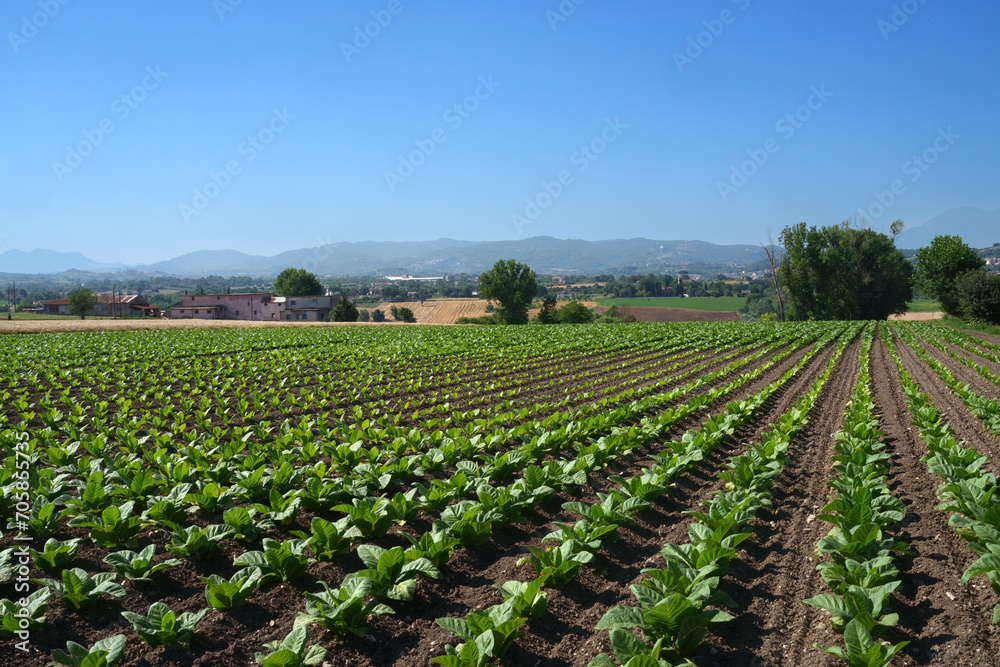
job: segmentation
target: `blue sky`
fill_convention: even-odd
[[[366,1],[189,0],[161,1],[5,0],[0,7],[0,93],[4,135],[0,152],[0,249],[80,251],[98,261],[152,262],[202,248],[265,254],[336,241],[461,239],[500,240],[540,235],[589,239],[641,237],[752,244],[794,222],[832,225],[865,210],[876,228],[901,218],[911,227],[955,206],[1000,207],[997,166],[1000,149],[1000,7],[987,0],[848,0],[837,3],[747,0],[697,2],[582,0],[384,0]]]

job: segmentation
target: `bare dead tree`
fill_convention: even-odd
[[[780,321],[785,322],[783,298],[780,287],[779,271],[783,258],[781,247],[774,245],[771,227],[767,229],[767,245],[761,244],[766,256],[768,262],[772,284],[775,290],[779,313]]]

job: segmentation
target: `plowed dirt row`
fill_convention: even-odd
[[[830,644],[834,637],[825,613],[804,604],[803,600],[820,592],[823,582],[815,568],[813,553],[816,542],[828,531],[828,526],[811,517],[825,504],[833,441],[830,435],[838,430],[846,403],[857,377],[859,341],[855,341],[843,354],[823,389],[804,430],[791,444],[785,470],[773,488],[772,510],[763,512],[748,528],[754,535],[742,544],[739,558],[720,587],[730,594],[739,607],[734,621],[714,629],[718,634],[708,640],[696,661],[700,665],[801,666],[828,664],[811,646],[813,641]]]
[[[897,335],[893,340],[897,351],[906,369],[921,387],[923,392],[929,395],[958,438],[969,443],[982,453],[991,455],[995,459],[988,462],[985,467],[995,473],[1000,472],[1000,466],[996,459],[1000,454],[1000,436],[996,436],[986,430],[979,419],[970,413],[968,408],[957,395],[953,394],[940,377],[903,342]]]
[[[891,453],[890,489],[907,506],[907,514],[893,534],[894,538],[908,543],[914,555],[897,558],[903,584],[894,597],[892,611],[900,613],[900,623],[891,641],[911,640],[902,653],[909,659],[898,664],[943,665],[1000,665],[1000,630],[989,622],[994,594],[982,580],[964,586],[959,583],[962,573],[976,558],[948,524],[948,515],[934,508],[938,503],[935,491],[941,480],[928,472],[926,465],[918,460],[928,452],[915,427],[900,385],[896,367],[880,341],[876,341],[872,357],[871,372],[873,395],[887,453]]]

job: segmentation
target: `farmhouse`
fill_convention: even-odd
[[[160,317],[160,307],[149,304],[145,298],[139,295],[122,295],[100,294],[97,298],[97,302],[89,314],[93,316],[114,317]],[[69,299],[54,299],[42,303],[43,314],[50,315],[69,315]]]
[[[169,318],[175,319],[257,320],[255,321],[278,320],[283,304],[276,303],[271,293],[228,293],[224,294],[208,294],[184,295],[179,303],[172,305],[169,309]]]

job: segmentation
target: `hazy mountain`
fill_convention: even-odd
[[[0,273],[57,273],[73,269],[95,271],[107,270],[111,271],[124,267],[122,263],[105,264],[94,261],[78,252],[61,252],[39,249],[28,252],[14,249],[0,254]]]
[[[929,245],[935,236],[948,234],[961,236],[964,242],[974,248],[984,248],[1000,242],[1000,210],[988,211],[972,207],[961,207],[944,212],[919,226],[905,229],[896,237],[896,247],[916,249]]]
[[[269,257],[258,255],[252,255],[232,250],[203,250],[185,254],[172,259],[138,267],[147,272],[159,272],[175,275],[232,275],[250,272],[256,275],[264,275],[253,267],[261,267],[271,261]]]
[[[287,267],[302,267],[321,276],[359,275],[382,275],[403,272],[415,275],[439,275],[463,272],[477,274],[492,267],[498,259],[514,258],[531,266],[539,274],[587,274],[655,271],[666,265],[709,264],[742,266],[759,261],[763,257],[761,247],[754,245],[717,245],[702,241],[672,241],[641,239],[626,239],[602,241],[565,240],[547,236],[512,241],[474,242],[445,239],[423,242],[384,242],[336,243],[284,252],[273,256],[251,255],[232,250],[202,250],[152,264],[131,267],[143,272],[190,276],[251,274],[271,278]],[[39,273],[59,272],[71,268],[87,270],[119,267],[123,265],[101,265],[77,253],[48,253],[65,259],[60,263],[43,261],[48,250],[29,253],[11,251],[0,257],[0,261],[9,256],[24,260],[0,265],[0,272]]]
[[[464,272],[476,274],[488,269],[499,259],[513,258],[530,265],[537,273],[556,274],[576,273],[590,274],[627,269],[637,271],[665,264],[703,263],[720,264],[732,263],[742,265],[759,260],[762,256],[760,246],[740,245],[721,246],[701,241],[665,241],[642,239],[599,241],[565,240],[548,237],[536,237],[517,241],[473,242],[444,239],[426,242],[381,242],[337,243],[289,251],[270,257],[250,256],[230,251],[202,251],[141,268],[178,275],[230,275],[242,273],[272,277],[287,267],[301,267],[322,276],[381,274],[403,271],[415,275],[439,275]]]

